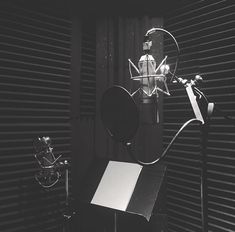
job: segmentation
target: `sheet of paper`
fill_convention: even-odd
[[[196,118],[202,122],[202,124],[204,124],[204,120],[201,113],[200,109],[197,102],[196,97],[193,92],[192,88],[189,84],[186,88],[187,93],[192,107]]]
[[[109,161],[109,162],[102,177],[98,187],[95,193],[91,202],[93,204],[99,205],[105,207],[111,208],[123,211],[125,211],[128,205],[132,195],[140,173],[142,169],[142,166],[137,164],[113,161]]]

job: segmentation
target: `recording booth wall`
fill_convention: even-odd
[[[61,216],[64,209],[64,174],[54,189],[46,190],[41,188],[33,177],[37,171],[37,163],[34,157],[33,140],[39,136],[48,136],[52,138],[55,155],[60,154],[72,164],[70,186],[72,200],[78,197],[81,182],[88,167],[95,157],[127,161],[131,160],[126,150],[107,135],[99,117],[99,103],[102,94],[109,85],[120,84],[129,89],[130,84],[127,59],[131,58],[136,64],[142,53],[143,34],[152,27],[164,27],[174,35],[179,43],[181,50],[180,60],[177,75],[190,78],[200,73],[204,79],[202,90],[225,112],[234,116],[234,41],[234,3],[228,0],[204,1],[175,1],[174,5],[163,4],[167,7],[161,8],[156,1],[150,1],[144,7],[130,1],[124,12],[120,5],[112,14],[111,11],[93,14],[95,7],[88,4],[85,12],[81,5],[70,5],[71,1],[1,1],[0,28],[0,119],[0,206],[0,232],[45,231],[59,231],[62,225]],[[215,114],[212,118],[206,155],[202,160],[200,141],[201,132],[193,125],[176,142],[166,159],[167,171],[167,189],[166,202],[169,232],[194,231],[202,231],[202,220],[210,231],[235,231],[234,224],[234,127],[223,118],[221,114]],[[183,89],[173,85],[169,86],[173,97],[165,97],[161,103],[162,121],[157,130],[151,129],[143,132],[153,134],[140,139],[143,143],[149,137],[151,142],[160,141],[152,146],[139,148],[144,154],[143,159],[151,159],[165,148],[182,123],[191,115],[186,94]],[[82,214],[82,208],[78,208],[74,231],[87,231],[86,223],[93,223],[103,232],[105,223],[102,218],[114,220],[105,212],[98,216],[96,212]],[[174,54],[172,41],[161,36],[157,41],[159,51],[155,51],[161,60],[165,54]],[[201,208],[200,175],[203,167],[199,165],[204,162],[207,201],[205,207],[207,214],[202,217]],[[120,227],[125,231],[125,219]],[[152,231],[158,225],[152,224]]]
[[[96,106],[95,125],[92,120],[95,118],[81,116],[80,121],[80,130],[78,130],[81,139],[79,143],[80,153],[85,155],[75,158],[78,160],[75,172],[80,178],[83,169],[83,175],[89,166],[94,156],[96,157],[124,161],[130,161],[131,159],[124,147],[120,144],[112,140],[105,130],[100,117],[100,104],[101,98],[106,89],[114,84],[120,84],[126,86],[129,90],[130,85],[129,80],[129,75],[126,62],[129,57],[138,60],[142,52],[142,43],[143,35],[147,29],[153,25],[162,26],[162,19],[157,17],[150,18],[146,16],[140,19],[137,16],[130,18],[124,16],[119,18],[115,17],[111,19],[109,17],[97,19],[96,38],[96,85],[95,94]],[[148,138],[151,138],[151,146],[146,146],[149,150],[149,152],[144,153],[146,160],[151,159],[156,151],[161,151],[161,142],[157,143],[154,141],[161,141],[161,126],[157,124],[157,126],[146,132],[146,136],[138,139],[149,142]],[[90,220],[94,220],[94,223],[99,223],[101,215],[99,215],[99,219],[93,214],[92,218],[88,216],[84,218],[82,223],[83,228],[91,227]],[[88,140],[92,143],[87,144],[84,140],[90,135],[94,132],[96,133],[94,139]],[[159,61],[162,56],[162,47],[159,45],[157,54]],[[92,31],[93,25],[88,23],[87,31]],[[76,181],[75,190],[79,193],[81,186],[78,186]],[[163,37],[160,36],[157,41],[157,45],[161,44]],[[89,157],[92,151],[95,155]],[[143,145],[142,141],[139,145]],[[88,139],[93,138],[93,137],[88,137]]]
[[[50,136],[53,141],[55,155],[63,154],[63,159],[71,160],[70,142],[71,138],[70,111],[70,65],[71,23],[65,7],[62,12],[58,2],[57,7],[49,4],[41,4],[34,1],[0,1],[0,57],[1,61],[0,74],[0,132],[0,209],[0,231],[57,231],[61,226],[61,211],[64,207],[64,177],[53,187],[53,191],[46,190],[40,186],[33,177],[38,170],[37,162],[34,157],[35,151],[33,147],[33,141],[39,136]]]
[[[205,207],[207,211],[206,220],[207,227],[205,231],[226,231],[235,230],[234,223],[234,207],[230,208],[234,199],[234,180],[232,175],[234,168],[234,126],[219,113],[215,113],[212,117],[209,131],[206,155],[202,160],[200,142],[197,138],[201,139],[199,132],[193,128],[187,131],[178,141],[172,149],[168,157],[168,185],[167,206],[169,219],[168,224],[169,231],[202,231],[200,197],[200,175],[202,166],[197,165],[205,161],[206,173],[203,179],[207,182],[206,192],[207,202]],[[177,75],[187,76],[189,77],[199,72],[204,78],[202,86],[202,90],[217,106],[230,115],[234,116],[234,78],[233,51],[234,43],[232,40],[234,33],[232,19],[234,16],[234,4],[230,1],[192,1],[191,3],[183,5],[170,12],[164,18],[164,27],[169,30],[176,36],[181,48],[181,55]],[[182,89],[177,88],[172,91],[176,97],[164,99],[164,125],[163,140],[164,144],[168,143],[170,137],[177,129],[181,120],[183,121],[188,116],[186,97]],[[166,53],[170,52],[171,48],[170,42],[166,40],[164,46]]]

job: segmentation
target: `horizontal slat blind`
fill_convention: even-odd
[[[81,70],[80,93],[80,115],[83,117],[93,117],[95,116],[96,108],[96,74],[95,76],[96,70],[96,28],[94,23],[92,20],[84,19],[82,25],[82,41],[81,59],[82,61],[81,66]]]
[[[235,5],[232,1],[220,0],[210,1],[196,1],[192,2],[188,1],[166,17],[165,26],[176,38],[179,44],[181,50],[180,63],[177,75],[182,77],[192,79],[196,74],[200,73],[204,79],[201,89],[209,98],[214,103],[225,112],[233,116],[235,115],[235,107],[234,48],[234,13]],[[235,166],[234,158],[235,144],[235,130],[231,123],[223,118],[220,114],[214,112],[211,122],[206,155],[207,179],[207,189],[208,231],[215,232],[230,231],[235,231],[235,203],[235,178],[234,174]],[[198,142],[199,133],[195,129],[177,142],[168,157],[168,199],[169,231],[201,231],[200,184],[200,149]],[[178,87],[171,85],[172,93],[173,97],[165,98],[164,111],[165,119],[164,128],[164,143],[168,143],[173,131],[175,132],[175,125],[188,115],[188,100],[184,95],[186,94]],[[166,39],[165,48],[166,53],[172,53],[174,48],[169,39]]]
[[[65,197],[64,182],[63,178],[53,189],[46,191],[40,187],[34,178],[34,174],[39,170],[34,155],[33,140],[39,136],[50,136],[53,142],[55,155],[63,154],[63,159],[70,160],[70,95],[70,21],[63,15],[53,14],[53,10],[41,7],[17,4],[1,3],[0,12],[0,135],[0,217],[0,232],[35,231],[58,231],[61,220]]]

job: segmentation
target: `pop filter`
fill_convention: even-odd
[[[101,102],[101,119],[105,127],[113,139],[119,142],[127,143],[134,137],[137,131],[139,124],[139,112],[136,104],[130,93],[124,88],[120,86],[112,86],[105,91],[102,97]]]

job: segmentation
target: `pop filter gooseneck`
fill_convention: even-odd
[[[194,118],[187,121],[180,129],[173,138],[165,150],[158,158],[151,162],[142,162],[136,158],[132,151],[132,145],[131,141],[134,137],[138,129],[139,125],[139,112],[135,102],[130,93],[124,88],[120,86],[114,86],[107,89],[103,95],[101,101],[101,119],[106,129],[114,140],[122,143],[126,147],[129,154],[134,161],[143,166],[147,166],[155,164],[164,158],[175,140],[182,131],[191,123],[196,121],[202,123],[198,119]]]
[[[152,165],[158,162],[164,158],[175,140],[178,136],[190,123],[194,122],[198,122],[201,124],[202,122],[196,118],[193,118],[184,123],[184,124],[175,135],[165,150],[158,158],[151,162],[142,162],[136,158],[132,151],[132,145],[131,141],[134,137],[136,133],[139,126],[139,122],[140,114],[137,106],[131,94],[124,88],[120,86],[113,86],[105,91],[102,98],[101,103],[101,119],[106,129],[109,133],[112,138],[118,142],[122,142],[127,149],[128,153],[134,160],[136,162],[144,166]],[[172,74],[171,81],[179,81],[175,74],[178,66],[179,58],[180,51],[179,46],[176,40],[172,34],[166,30],[162,28],[152,28],[145,33],[145,39],[149,39],[150,35],[156,32],[162,32],[166,34],[172,38],[176,47],[176,52],[177,52],[175,65],[174,70]]]
[[[168,31],[162,28],[153,28],[149,30],[148,30],[145,35],[145,37],[149,37],[152,34],[156,32],[162,32],[168,35],[169,36],[170,36],[174,43],[176,50],[176,58],[174,70],[172,74],[171,81],[174,81],[175,80],[175,76],[178,66],[180,53],[180,49],[177,41],[173,35]]]

